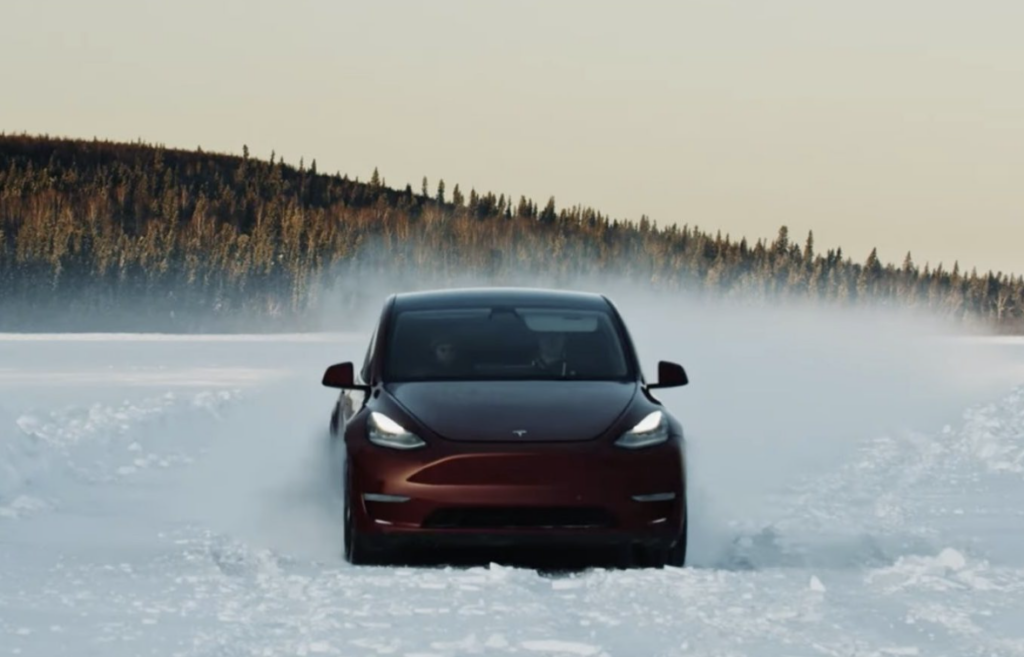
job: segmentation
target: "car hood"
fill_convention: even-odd
[[[387,389],[397,402],[428,428],[446,439],[471,442],[551,442],[582,441],[595,439],[612,425],[628,407],[637,390],[637,383],[597,381],[515,381],[499,382],[462,381],[458,382],[410,382],[391,384]]]

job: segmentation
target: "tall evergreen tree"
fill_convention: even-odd
[[[541,213],[539,218],[541,223],[548,225],[553,224],[557,219],[557,213],[555,207],[555,200],[553,196],[549,198],[549,199],[544,209]]]

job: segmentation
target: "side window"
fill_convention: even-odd
[[[374,353],[377,331],[377,329],[375,328],[370,340],[360,375],[361,378],[364,383],[370,383],[370,372],[373,354]]]

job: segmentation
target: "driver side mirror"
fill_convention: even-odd
[[[650,384],[646,387],[649,389],[675,387],[687,385],[689,381],[686,372],[682,366],[668,361],[660,361],[658,364],[658,379],[657,383]]]
[[[329,366],[323,375],[322,384],[327,387],[346,389],[366,389],[367,386],[355,384],[354,367],[352,362],[346,362]]]

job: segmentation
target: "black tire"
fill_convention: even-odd
[[[686,560],[688,537],[688,512],[684,505],[684,520],[680,534],[672,545],[667,547],[640,545],[634,546],[631,556],[632,565],[643,568],[662,568],[666,566],[683,567]]]
[[[349,483],[348,471],[346,467],[344,505],[344,559],[353,565],[368,565],[372,563],[370,557],[371,553],[366,544],[365,540],[360,534],[353,519],[353,514],[351,500],[351,487]]]
[[[674,545],[668,550],[665,561],[665,565],[677,567],[683,567],[685,564],[687,551],[688,535],[688,516],[684,521],[681,533]]]

